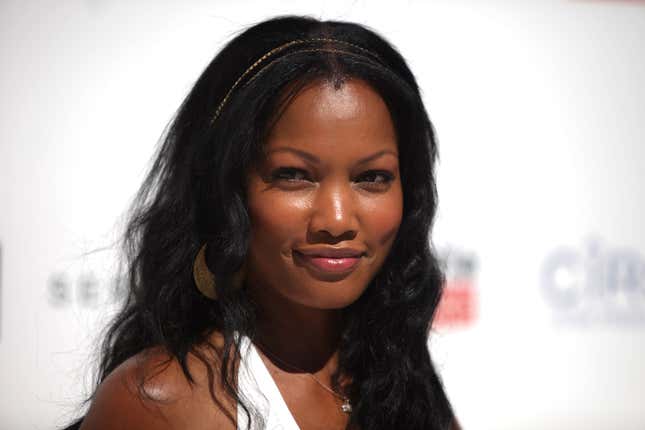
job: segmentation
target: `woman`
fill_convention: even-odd
[[[237,428],[324,429],[447,429],[457,425],[427,348],[428,329],[441,294],[442,274],[427,240],[437,204],[433,171],[436,149],[432,130],[414,78],[401,55],[377,34],[356,24],[283,16],[256,25],[237,36],[215,57],[194,86],[171,125],[150,172],[139,193],[124,240],[129,259],[127,303],[107,332],[99,374],[99,383],[80,429],[233,429]]]

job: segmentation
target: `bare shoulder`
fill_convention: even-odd
[[[211,342],[216,349],[201,347],[196,352],[213,365],[212,386],[218,405],[211,396],[207,366],[194,354],[188,354],[187,361],[188,369],[193,379],[192,384],[187,378],[178,360],[162,348],[154,348],[143,351],[122,363],[101,383],[96,392],[80,430],[109,430],[126,428],[153,429],[235,429],[236,404],[230,396],[226,394],[219,378],[220,364],[217,348],[221,348],[221,338],[218,334],[211,336]]]
[[[462,430],[462,428],[456,417],[453,417],[453,419],[451,423],[450,430]]]

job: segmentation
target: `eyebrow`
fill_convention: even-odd
[[[295,154],[313,163],[318,164],[320,163],[320,159],[314,155],[308,152],[294,148],[290,147],[280,147],[267,152],[267,155],[277,152],[290,152]],[[357,163],[359,165],[364,164],[368,162],[378,158],[384,155],[389,154],[398,157],[398,154],[394,151],[386,149],[377,152],[364,158],[360,159]]]

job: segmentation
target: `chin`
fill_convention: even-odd
[[[303,305],[312,308],[326,310],[342,309],[347,307],[356,301],[362,295],[366,288],[360,288],[345,286],[338,284],[327,284],[316,287],[315,291],[309,291],[306,295],[302,295],[294,300]]]

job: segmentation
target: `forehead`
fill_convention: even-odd
[[[388,150],[396,152],[397,146],[395,129],[387,106],[379,94],[363,80],[347,79],[338,87],[326,80],[316,81],[298,92],[290,101],[274,125],[266,142],[265,150],[268,154],[277,149],[288,146],[320,155],[331,153],[347,157],[360,157],[369,151]]]

